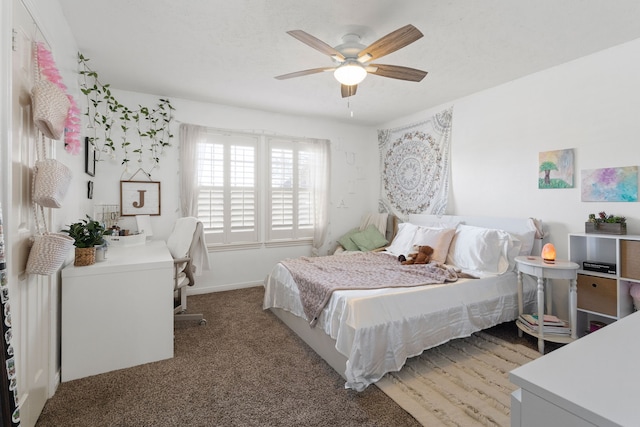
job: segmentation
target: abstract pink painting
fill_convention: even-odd
[[[612,202],[638,202],[638,166],[631,166],[629,167],[622,167],[582,170],[581,173],[581,200],[588,202],[592,201],[597,202],[607,201]]]

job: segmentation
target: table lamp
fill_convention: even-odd
[[[556,251],[554,245],[550,243],[548,243],[543,246],[541,256],[543,260],[545,263],[554,264],[555,262],[556,255]]]

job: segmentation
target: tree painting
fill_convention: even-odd
[[[550,175],[551,170],[555,170],[557,171],[558,169],[555,163],[550,161],[544,161],[540,166],[540,172],[544,172],[544,183],[546,186],[550,186],[551,182]]]
[[[558,150],[539,153],[539,168],[538,189],[574,188],[574,169],[573,164],[574,154],[573,149],[567,149],[565,150]]]

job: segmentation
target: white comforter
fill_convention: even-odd
[[[419,355],[424,350],[441,344],[455,338],[468,336],[472,333],[518,317],[518,308],[516,272],[511,271],[504,274],[477,279],[461,279],[454,283],[406,288],[336,291],[318,319],[317,328],[321,328],[336,341],[335,349],[349,359],[345,368],[346,387],[361,391],[381,378],[385,373],[400,370],[407,358]],[[265,281],[264,308],[280,308],[306,319],[296,286],[286,268],[279,263]],[[530,311],[533,307],[535,296],[535,285],[525,280],[524,293],[525,308]]]

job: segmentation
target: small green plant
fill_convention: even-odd
[[[78,248],[89,248],[94,246],[104,244],[104,237],[105,230],[104,226],[87,215],[87,219],[83,219],[76,223],[70,224],[67,229],[60,230],[66,233],[75,240],[74,246]]]
[[[596,214],[589,214],[589,222],[596,223],[596,224],[603,223],[617,223],[626,224],[626,218],[622,216],[607,215],[603,210],[596,217]]]

